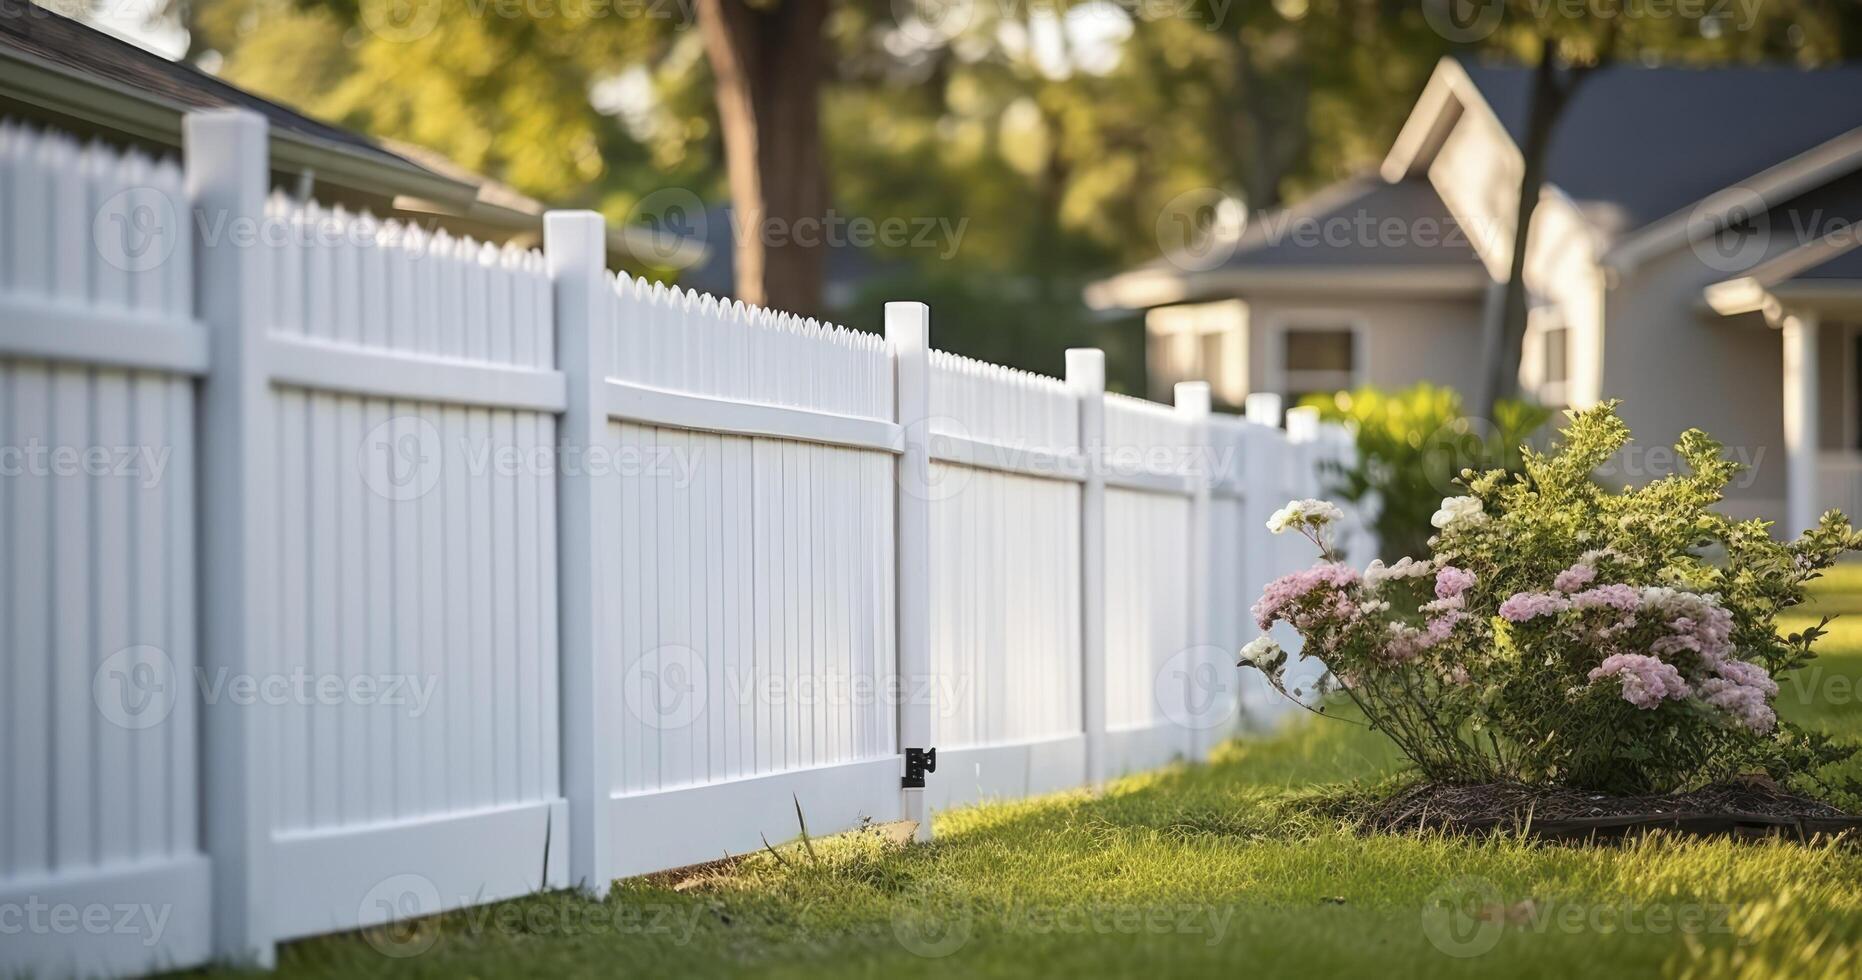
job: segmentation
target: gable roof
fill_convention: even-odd
[[[1425,177],[1408,177],[1393,182],[1370,172],[1342,180],[1298,203],[1249,221],[1226,257],[1204,269],[1186,268],[1166,256],[1087,287],[1087,303],[1096,308],[1133,308],[1231,295],[1238,289],[1266,290],[1297,287],[1350,274],[1354,282],[1337,281],[1337,286],[1371,291],[1473,293],[1489,281],[1466,232]]]
[[[1624,228],[1640,228],[1862,126],[1862,65],[1809,70],[1785,67],[1622,67],[1599,69],[1582,83],[1554,130],[1547,167],[1548,179],[1575,201],[1611,204],[1626,220]],[[1466,73],[1516,145],[1523,145],[1533,69],[1463,64]]]

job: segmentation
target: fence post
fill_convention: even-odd
[[[1086,463],[1086,478],[1082,486],[1080,534],[1082,642],[1082,720],[1085,737],[1085,773],[1088,786],[1102,785],[1106,774],[1105,747],[1106,720],[1105,515],[1104,353],[1097,349],[1069,349],[1066,353],[1066,383],[1079,401],[1079,446]]]
[[[935,707],[930,644],[930,417],[929,306],[916,302],[888,302],[885,308],[885,335],[896,367],[896,420],[901,427],[903,453],[898,462],[896,517],[897,602],[900,746],[902,753],[932,749],[932,720]],[[930,840],[932,829],[923,787],[902,789],[902,815],[917,823],[916,839]]]
[[[558,466],[558,496],[562,754],[564,792],[568,802],[570,880],[604,898],[610,889],[613,870],[608,809],[612,780],[609,727],[603,724],[613,689],[603,648],[605,611],[599,599],[606,564],[604,511],[608,505],[587,465],[572,472]],[[553,283],[558,365],[566,377],[567,397],[558,443],[585,462],[589,451],[604,442],[607,431],[605,382],[611,362],[604,218],[593,211],[553,211],[546,214],[544,242],[547,267]]]
[[[1193,444],[1182,449],[1192,454],[1190,465],[1184,468],[1193,484],[1188,557],[1190,568],[1190,646],[1194,653],[1187,662],[1189,669],[1184,679],[1182,718],[1189,724],[1188,739],[1191,759],[1200,759],[1209,747],[1205,713],[1215,707],[1207,700],[1219,692],[1197,689],[1216,675],[1203,669],[1211,639],[1211,579],[1213,574],[1211,541],[1212,480],[1215,474],[1210,461],[1212,442],[1209,427],[1212,395],[1207,381],[1186,381],[1175,384],[1174,403],[1176,414],[1187,422]]]
[[[185,177],[201,236],[197,273],[197,310],[210,335],[210,367],[200,394],[202,670],[232,677],[258,677],[272,652],[274,569],[269,563],[274,508],[271,403],[264,348],[270,269],[259,235],[270,178],[266,120],[249,110],[227,109],[189,113],[184,120]],[[273,891],[269,875],[273,749],[270,718],[259,706],[242,706],[224,699],[204,706],[202,774],[206,847],[212,863],[213,945],[218,958],[268,969],[275,965],[275,948],[268,907]],[[193,677],[176,681],[192,688]]]

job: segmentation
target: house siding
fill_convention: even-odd
[[[1779,333],[1755,317],[1722,318],[1701,309],[1702,289],[1726,275],[1703,264],[1689,248],[1656,258],[1624,276],[1607,297],[1603,396],[1623,399],[1622,416],[1633,430],[1637,445],[1622,458],[1618,480],[1639,485],[1674,469],[1669,455],[1650,453],[1650,447],[1668,447],[1688,428],[1701,428],[1725,445],[1730,456],[1749,465],[1728,490],[1725,510],[1738,517],[1783,517],[1786,468],[1782,416],[1782,345]]]

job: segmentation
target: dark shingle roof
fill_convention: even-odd
[[[1624,67],[1599,70],[1583,83],[1555,129],[1547,174],[1552,183],[1579,202],[1604,202],[1620,210],[1628,228],[1642,227],[1862,125],[1862,65],[1812,70],[1777,67],[1656,68]],[[1463,66],[1516,143],[1523,142],[1531,80],[1530,68]]]
[[[104,79],[189,108],[241,107],[265,115],[271,128],[338,145],[360,155],[374,156],[407,167],[417,166],[358,133],[318,121],[275,102],[258,97],[184,63],[174,62],[25,0],[0,0],[0,47],[85,75]]]
[[[1461,267],[1479,264],[1467,234],[1425,177],[1410,178],[1391,183],[1371,173],[1335,183],[1299,204],[1255,218],[1247,226],[1225,268]]]

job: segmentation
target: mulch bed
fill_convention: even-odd
[[[1692,836],[1747,838],[1785,837],[1806,840],[1817,835],[1834,835],[1847,831],[1851,840],[1862,839],[1862,816],[1851,814],[1829,804],[1785,792],[1763,777],[1750,777],[1681,794],[1619,797],[1583,791],[1504,783],[1473,785],[1419,784],[1373,806],[1365,818],[1366,829],[1381,831],[1441,830],[1459,833],[1519,832],[1538,839],[1573,842],[1610,842],[1658,830]]]

